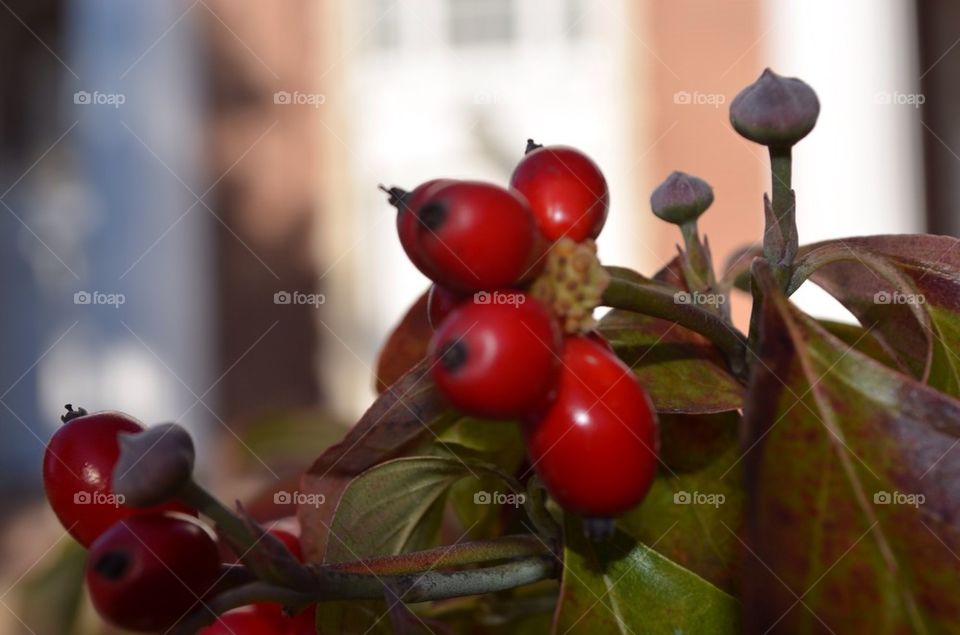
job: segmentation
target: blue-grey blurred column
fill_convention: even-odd
[[[196,428],[214,418],[198,398],[215,409],[211,320],[213,296],[209,213],[196,199],[210,184],[202,172],[202,68],[196,30],[188,4],[163,0],[124,3],[105,0],[73,0],[67,4],[67,49],[60,111],[63,131],[76,124],[57,147],[31,173],[15,199],[35,237],[21,226],[15,241],[28,266],[6,255],[3,262],[24,277],[15,283],[37,303],[4,319],[3,350],[10,352],[1,369],[5,387],[28,373],[3,400],[36,435],[30,434],[6,409],[0,414],[5,442],[0,445],[4,473],[23,465],[36,477],[42,448],[36,437],[47,439],[65,402],[80,404],[90,410],[123,408],[149,423],[175,419]],[[0,247],[11,247],[12,237],[3,236]]]

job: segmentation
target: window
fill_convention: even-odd
[[[564,30],[565,36],[571,40],[576,40],[581,38],[586,32],[587,25],[586,22],[587,17],[585,3],[581,0],[564,0]]]
[[[508,42],[513,39],[515,29],[512,0],[450,0],[449,7],[451,43],[455,46],[467,46]]]
[[[399,3],[394,0],[374,0],[371,4],[369,10],[370,40],[377,49],[395,49],[400,45],[399,28]]]

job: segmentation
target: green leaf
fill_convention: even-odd
[[[467,460],[476,460],[497,465],[500,469],[508,473],[514,473],[525,459],[526,451],[522,433],[519,424],[513,421],[491,420],[463,417],[438,434],[435,443],[453,454]]]
[[[828,332],[856,350],[891,368],[898,368],[897,362],[875,335],[874,331],[870,331],[858,325],[821,319],[817,322]]]
[[[554,622],[554,633],[589,633],[593,635],[642,633],[648,635],[687,633],[701,635],[736,633],[739,607],[735,599],[699,576],[665,557],[645,544],[618,532],[608,541],[596,545],[583,537],[581,523],[568,515],[565,530],[564,571],[561,586],[561,595]]]
[[[643,503],[620,520],[620,526],[631,535],[649,545],[664,556],[690,570],[731,594],[737,594],[742,547],[736,535],[741,531],[744,517],[744,489],[742,469],[735,432],[739,417],[736,412],[696,417],[676,416],[666,425],[661,421],[661,459],[666,463]]]
[[[471,480],[479,484],[482,479],[495,479],[500,493],[522,493],[522,488],[509,477],[488,466],[466,463],[460,459],[439,457],[406,457],[385,462],[368,470],[351,481],[340,500],[331,530],[337,539],[331,542],[327,552],[327,562],[340,562],[375,556],[392,555],[429,548],[435,544],[441,516],[449,489],[460,480]],[[485,501],[477,506],[494,507]]]
[[[554,580],[547,580],[493,595],[464,597],[433,604],[423,612],[439,621],[448,628],[450,633],[468,633],[472,635],[539,635],[550,632],[553,614],[556,606],[558,583]],[[439,635],[448,631],[436,631]]]
[[[898,633],[951,633],[960,631],[960,565],[960,458],[955,449],[960,437],[960,402],[870,359],[832,335],[789,303],[776,287],[768,271],[758,268],[756,279],[766,295],[760,316],[759,363],[755,364],[746,411],[745,468],[748,491],[746,541],[749,547],[742,578],[747,633],[777,632]]]
[[[703,337],[672,322],[624,310],[612,310],[601,319],[598,330],[610,343],[620,358],[629,365],[648,391],[658,412],[698,414],[735,410],[741,407],[744,389],[727,370],[726,364],[713,345]]]
[[[408,457],[391,460],[374,467],[355,478],[349,485],[340,500],[331,530],[336,539],[331,541],[327,551],[327,562],[341,562],[375,556],[391,555],[424,549],[435,545],[441,516],[449,489],[456,481],[476,475],[489,474],[491,470],[477,466],[470,466],[458,460],[438,457]]]
[[[393,632],[389,617],[389,609],[385,601],[363,600],[361,601],[346,601],[324,602],[317,605],[316,618],[315,622],[317,633],[323,635],[341,634],[346,635],[389,635]]]

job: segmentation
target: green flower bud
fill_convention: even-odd
[[[114,469],[112,486],[115,493],[123,496],[125,505],[137,508],[159,505],[172,499],[191,481],[195,462],[195,451],[191,435],[181,426],[173,422],[149,427],[140,433],[122,433],[118,435],[120,454]]]
[[[656,216],[667,222],[679,225],[695,220],[712,204],[714,197],[712,189],[708,183],[701,179],[675,170],[668,178],[655,189],[650,198],[651,207]]]
[[[730,121],[740,135],[757,143],[771,147],[790,147],[797,143],[813,129],[818,118],[820,107],[816,94],[811,87],[800,79],[780,76],[767,68],[757,81],[743,89],[734,99],[730,107]]]

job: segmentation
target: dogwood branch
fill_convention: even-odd
[[[269,583],[257,581],[229,590],[206,602],[204,607],[184,619],[173,631],[174,635],[192,635],[215,620],[214,615],[220,615],[230,610],[260,602],[275,602],[295,609],[319,602],[338,600],[385,599],[389,602],[415,603],[503,591],[557,576],[558,563],[551,554],[521,558],[501,564],[465,570],[432,570],[390,575],[344,571],[341,565],[307,565],[313,580],[306,588],[292,589]]]
[[[667,287],[653,282],[632,281],[613,276],[603,296],[603,305],[634,312],[671,321],[703,336],[713,343],[723,355],[734,375],[741,379],[745,379],[747,344],[746,337],[731,324],[714,313],[705,310],[693,304],[678,302],[674,291]]]

